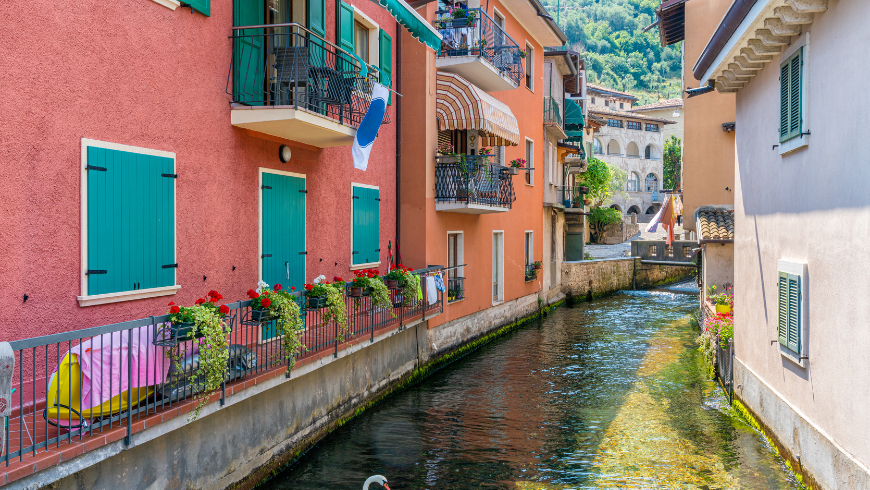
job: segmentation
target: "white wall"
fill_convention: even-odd
[[[866,467],[870,464],[870,294],[870,141],[866,135],[870,126],[870,93],[865,87],[870,74],[867,21],[870,17],[870,1],[829,0],[827,12],[815,14],[815,22],[803,28],[812,34],[808,61],[805,65],[807,80],[809,147],[781,157],[778,150],[779,84],[779,55],[737,93],[735,227],[735,327],[736,357],[806,420]],[[808,264],[808,339],[808,361],[805,369],[781,357],[777,343],[777,262],[780,258]],[[800,451],[797,429],[793,433],[778,434],[785,444]]]

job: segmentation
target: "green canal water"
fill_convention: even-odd
[[[709,380],[695,341],[697,334],[691,315],[697,304],[697,296],[661,290],[624,292],[606,298],[554,310],[550,315],[499,339],[378,404],[326,437],[294,464],[261,486],[269,490],[358,489],[369,475],[386,475],[393,490],[424,489],[471,489],[700,488],[800,489],[789,469],[758,433],[730,414],[727,401],[718,386]]]

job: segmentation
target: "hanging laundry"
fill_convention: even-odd
[[[434,276],[428,275],[426,278],[427,298],[428,304],[431,305],[437,302],[437,297],[438,291],[436,287],[435,280]]]
[[[435,275],[435,284],[438,291],[442,293],[446,291],[443,278],[443,273],[438,273],[440,274]]]

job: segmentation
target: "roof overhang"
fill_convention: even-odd
[[[562,46],[567,41],[567,37],[550,15],[540,0],[503,0],[501,3],[532,37],[542,46]]]
[[[791,43],[793,37],[801,34],[803,26],[812,23],[815,14],[827,10],[827,0],[734,0],[694,66],[693,75],[704,85],[712,82],[720,93],[737,92],[760,70],[774,58],[778,58],[782,48]]]
[[[664,0],[660,6],[656,9],[661,45],[664,46],[672,45],[685,39],[685,4],[686,0]]]

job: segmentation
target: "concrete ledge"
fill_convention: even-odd
[[[802,477],[805,485],[814,489],[847,490],[870,490],[870,470],[830,438],[761,379],[741,360],[735,356],[733,368],[734,372],[735,397],[745,408],[761,430],[796,473]]]
[[[626,257],[579,261],[562,263],[562,278],[563,290],[568,297],[584,297],[589,300],[622,290],[641,289],[653,287],[691,277],[695,274],[696,268],[691,264],[684,266],[646,264],[636,257]]]

